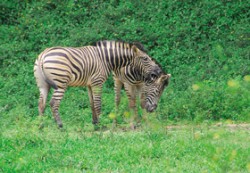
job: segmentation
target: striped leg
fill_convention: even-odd
[[[116,105],[115,109],[115,113],[116,117],[118,115],[118,111],[120,103],[121,97],[121,91],[123,84],[119,79],[114,76],[114,81],[115,97],[115,105]],[[117,120],[115,117],[113,120],[113,124],[114,126],[117,122]]]
[[[144,87],[141,87],[140,90],[139,94],[140,92],[140,103],[142,110],[142,118],[147,124],[148,120],[147,115],[148,115],[145,109],[146,101],[146,97],[144,91],[145,91]]]
[[[58,109],[59,109],[60,103],[63,97],[65,90],[66,89],[59,88],[57,89],[55,89],[51,99],[50,104],[52,111],[54,117],[56,122],[60,128],[63,127],[63,126],[60,116]]]
[[[92,90],[90,86],[88,86],[88,91],[89,99],[92,111],[92,122],[94,125],[94,117],[97,117],[94,107],[93,99],[93,95]]]
[[[140,104],[142,109],[145,109],[146,99],[144,90],[145,90],[143,86],[139,86],[138,89],[138,91],[140,95]]]
[[[134,110],[133,111],[133,115],[136,117],[137,117],[137,113],[136,98],[136,86],[131,85],[124,83],[124,87],[125,87],[126,94],[129,100],[129,105],[130,109]]]
[[[121,95],[121,91],[123,83],[117,78],[114,77],[115,92],[115,97],[116,107],[118,110],[119,103],[120,105]]]
[[[131,116],[130,123],[131,129],[135,129],[136,127],[136,126],[134,122],[134,121],[138,119],[138,112],[136,104],[136,86],[129,85],[125,83],[124,82],[124,86],[125,88],[126,94],[129,100],[129,103],[130,111],[132,111]]]
[[[95,126],[96,125],[99,123],[99,116],[101,113],[101,95],[102,87],[100,86],[88,86],[88,92],[91,105],[92,113],[92,122]]]

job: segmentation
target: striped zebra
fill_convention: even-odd
[[[101,98],[102,86],[111,72],[111,71],[116,72],[122,68],[130,65],[136,68],[138,75],[142,75],[144,79],[150,81],[152,76],[157,75],[160,70],[158,66],[150,57],[140,50],[136,44],[114,41],[99,41],[93,46],[86,46],[77,48],[69,47],[54,47],[45,49],[38,57],[34,66],[34,75],[36,79],[37,85],[40,91],[40,94],[38,107],[40,116],[44,113],[48,93],[51,87],[55,89],[54,90],[50,103],[53,115],[59,127],[63,126],[58,109],[66,89],[69,86],[88,86],[88,93],[92,111],[92,120],[93,124],[98,124],[98,118],[101,112]]]
[[[126,94],[129,100],[129,106],[133,111],[134,116],[137,117],[137,111],[136,100],[138,94],[140,98],[141,107],[147,111],[148,112],[153,112],[157,107],[157,106],[159,99],[163,92],[166,86],[167,87],[168,86],[171,75],[163,73],[163,72],[158,74],[158,76],[152,76],[152,81],[148,82],[144,82],[143,78],[144,77],[139,75],[137,76],[135,72],[134,67],[130,66],[125,66],[127,67],[122,68],[119,73],[114,74],[113,79],[114,77],[115,89],[115,96],[116,108],[117,110],[120,103],[120,99],[121,97],[120,95],[122,86],[124,85],[124,88],[126,92]],[[135,80],[130,80],[133,79]]]

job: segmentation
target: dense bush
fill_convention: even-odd
[[[28,116],[37,115],[37,104],[38,92],[33,75],[33,63],[38,54],[46,48],[59,45],[64,46],[84,46],[101,39],[133,41],[139,41],[143,43],[151,56],[155,58],[163,67],[165,71],[172,74],[171,84],[163,96],[160,105],[161,109],[157,110],[156,114],[163,119],[180,119],[184,118],[200,121],[206,119],[216,120],[221,118],[239,120],[249,120],[249,93],[250,55],[250,44],[249,40],[250,16],[249,8],[250,4],[245,1],[209,0],[196,1],[192,0],[184,1],[179,0],[167,1],[105,1],[92,1],[70,0],[62,2],[57,0],[43,1],[25,1],[15,2],[4,0],[0,4],[0,90],[0,115],[8,117],[8,113],[18,108]],[[70,119],[81,115],[81,109],[89,109],[86,91],[78,88],[67,92],[82,93],[82,98],[78,94],[73,98],[66,97],[63,102],[64,106],[61,111],[76,113]],[[108,88],[113,86],[112,77],[104,84],[110,87],[104,88],[103,100],[111,105],[102,107],[105,115],[111,112],[114,105],[109,96],[114,91]],[[237,87],[230,86],[231,81],[236,82]],[[74,99],[68,104],[66,99]],[[78,104],[84,101],[83,105]],[[80,111],[78,115],[76,109]]]

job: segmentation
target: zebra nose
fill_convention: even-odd
[[[152,112],[157,108],[157,104],[153,104],[149,106],[147,110],[148,112]]]
[[[154,111],[157,107],[157,104],[153,104],[152,106]]]

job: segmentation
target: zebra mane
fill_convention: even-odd
[[[147,51],[144,47],[142,43],[138,42],[135,42],[131,43],[131,44],[136,46],[137,48],[145,53],[147,53]],[[164,72],[162,67],[161,64],[158,63],[155,58],[154,58],[150,56],[152,60],[156,63],[163,72],[164,74],[168,74]]]
[[[133,45],[135,46],[140,50],[145,53],[147,53],[147,51],[144,47],[142,43],[136,41],[134,42],[128,42],[121,40],[116,40],[118,41],[114,40],[99,40],[101,41],[94,42],[90,45],[95,46],[101,45],[99,44],[101,43],[114,42],[118,43],[129,44],[129,47],[132,47]],[[163,70],[161,65],[153,58],[151,57],[152,60]]]
[[[146,53],[147,53],[147,51],[144,47],[142,43],[138,42],[133,42],[132,44],[138,48],[140,50]]]
[[[147,52],[142,43],[136,41],[134,42],[128,42],[121,40],[116,40],[118,41],[114,40],[99,40],[101,41],[94,42],[90,45],[95,46],[97,46],[101,43],[114,42],[118,43],[127,44],[130,46],[128,47],[136,46],[137,48],[145,53],[147,53]]]

